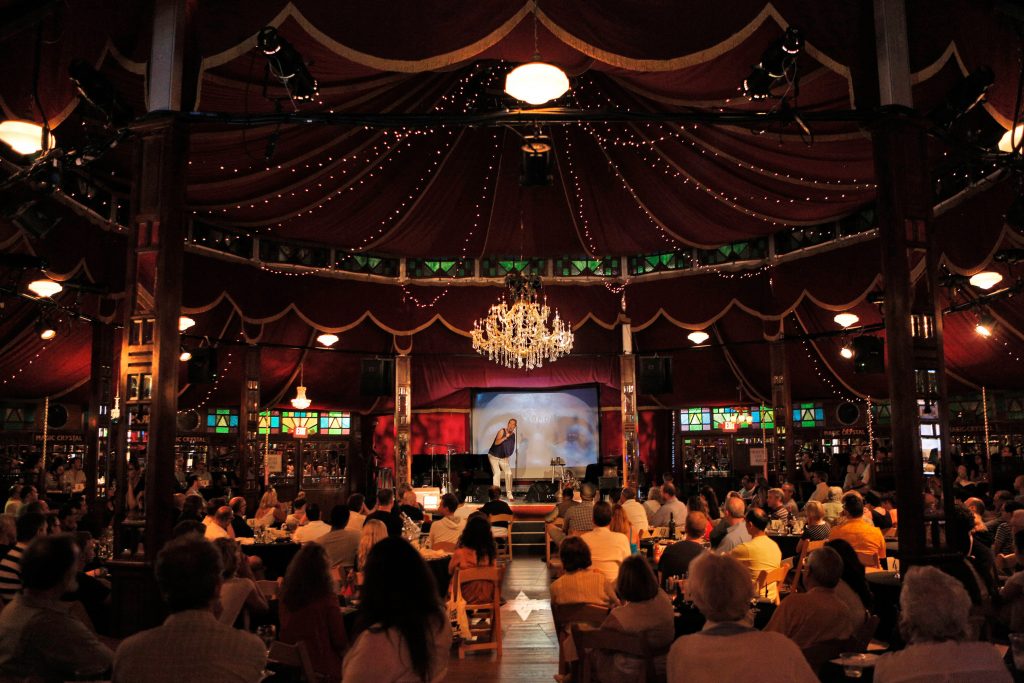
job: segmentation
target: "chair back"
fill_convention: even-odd
[[[855,652],[866,652],[869,645],[877,629],[880,622],[879,616],[866,612],[864,621],[849,639],[847,647],[844,651]]]
[[[271,645],[267,658],[268,662],[300,672],[306,681],[310,683],[318,683],[321,679],[314,669],[306,644],[302,640],[293,645],[287,644],[280,641],[274,641]]]
[[[795,574],[793,584],[800,589],[804,589],[802,573],[802,568],[806,561],[807,556],[815,550],[824,547],[826,540],[808,541],[801,552],[795,566]]]
[[[456,543],[448,541],[439,541],[435,542],[432,542],[431,547],[434,550],[453,552],[456,548]]]
[[[777,568],[769,571],[765,570],[761,571],[758,577],[756,584],[757,591],[759,596],[763,593],[767,592],[767,588],[773,584],[777,584],[780,586],[784,583],[792,567],[790,563],[783,563]]]
[[[595,660],[587,655],[589,650],[600,650],[611,653],[619,653],[643,659],[645,666],[645,680],[649,683],[654,683],[657,679],[657,672],[655,666],[655,658],[660,655],[666,655],[668,647],[656,652],[650,647],[644,633],[629,633],[604,629],[596,629],[582,628],[578,622],[571,625],[573,639],[577,653],[582,662],[582,683],[589,683],[596,678],[591,675]]]
[[[857,551],[857,555],[859,560],[864,567],[868,569],[880,569],[880,559],[877,554],[864,551]]]
[[[819,674],[824,665],[846,650],[848,641],[840,639],[821,641],[801,650],[809,666],[816,675]]]
[[[510,527],[514,520],[514,514],[497,514],[495,515],[489,515],[488,517],[489,521],[492,526],[499,523],[508,524]]]
[[[562,604],[552,603],[551,608],[556,631],[560,633],[564,628],[567,632],[571,624],[588,624],[598,627],[603,623],[610,611],[608,607],[585,603],[572,603]]]
[[[500,603],[501,581],[501,573],[499,568],[495,566],[485,567],[465,568],[457,570],[455,577],[455,581],[460,587],[471,582],[484,581],[492,583],[493,587],[492,595],[493,595],[492,601],[487,603],[467,604],[467,608],[482,607],[491,607]]]

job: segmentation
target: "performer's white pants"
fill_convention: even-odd
[[[510,458],[501,458],[488,454],[488,457],[493,475],[492,482],[494,486],[501,487],[501,475],[504,474],[507,497],[512,498],[512,474],[509,462]]]

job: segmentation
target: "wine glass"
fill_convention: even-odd
[[[256,634],[262,639],[268,652],[272,644],[276,638],[276,627],[271,624],[257,626]]]

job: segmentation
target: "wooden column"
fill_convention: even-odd
[[[114,331],[111,325],[93,321],[92,326],[92,341],[90,371],[90,389],[88,413],[88,420],[86,428],[86,449],[83,467],[86,478],[85,491],[90,510],[96,498],[99,458],[104,455],[109,459],[110,421],[109,410],[113,400],[113,343]],[[109,461],[104,473],[109,487]]]
[[[636,492],[639,484],[638,438],[637,439],[638,417],[636,376],[636,358],[632,351],[631,324],[629,318],[622,318],[622,334],[623,352],[620,358],[620,385],[622,436],[622,460],[623,486],[628,486]]]
[[[260,448],[259,436],[260,394],[261,389],[260,366],[261,355],[259,346],[252,345],[245,349],[243,378],[240,401],[238,450],[239,454],[238,475],[242,484],[242,494],[247,500],[255,498],[259,490]],[[254,499],[249,505],[256,504]]]
[[[404,352],[395,358],[395,416],[394,420],[395,432],[395,485],[411,482],[411,467],[409,449],[411,430],[411,356]]]
[[[791,386],[785,346],[781,338],[781,323],[780,325],[780,338],[769,344],[771,383],[771,396],[774,420],[774,456],[777,464],[785,464],[787,479],[792,479],[796,470],[795,452],[793,448],[792,423],[792,405]]]

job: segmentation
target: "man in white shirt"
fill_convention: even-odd
[[[725,522],[728,528],[726,534],[715,550],[720,553],[728,553],[738,546],[751,540],[751,536],[746,529],[744,516],[746,509],[744,501],[739,496],[734,496],[727,499],[725,507]]]
[[[347,507],[350,512],[347,524],[345,529],[361,531],[363,525],[365,521],[367,513],[365,506],[365,497],[359,493],[354,493],[349,496],[347,503]]]
[[[606,576],[609,581],[613,583],[617,580],[622,561],[630,556],[631,552],[628,539],[624,534],[611,531],[609,527],[612,517],[612,506],[608,503],[603,501],[595,504],[593,508],[593,529],[581,535],[582,540],[588,545],[591,553],[592,567]]]
[[[347,528],[351,513],[347,506],[337,505],[331,511],[331,531],[315,540],[323,546],[328,556],[329,563],[333,566],[340,565],[344,567],[351,567],[355,565],[356,557],[361,537],[361,530]]]
[[[622,489],[620,497],[620,503],[627,518],[632,526],[633,538],[630,539],[631,543],[636,543],[640,532],[649,530],[649,524],[646,511],[642,505],[636,499],[636,492],[632,489],[627,487]]]
[[[767,536],[766,531],[769,521],[769,517],[765,511],[756,507],[751,507],[746,514],[746,529],[750,536],[751,540],[733,549],[730,554],[744,565],[750,572],[752,580],[756,580],[762,571],[771,572],[781,566],[782,557],[781,550],[776,542]],[[770,584],[761,596],[771,601],[778,602],[778,588],[776,584]]]
[[[296,498],[292,504],[293,512],[286,517],[285,525],[292,529],[305,525],[308,522],[306,510],[306,506],[307,502],[305,498]]]
[[[808,500],[815,500],[824,504],[828,501],[829,493],[828,474],[823,471],[816,471],[812,473],[811,480],[815,485],[815,489]]]
[[[795,495],[795,487],[791,482],[786,482],[781,487],[783,494],[783,503],[788,511],[791,518],[795,518],[799,514],[799,509],[794,497]]]
[[[234,514],[231,508],[227,506],[221,506],[212,517],[209,522],[205,523],[206,530],[204,535],[206,539],[212,541],[221,538],[232,538],[230,531],[231,522]]]
[[[685,521],[688,511],[686,505],[676,498],[676,491],[673,484],[664,484],[662,487],[662,494],[663,502],[651,521],[651,526],[656,527],[667,527],[672,519],[677,527],[681,528]]]
[[[74,458],[71,463],[71,469],[65,471],[62,477],[62,484],[66,488],[76,492],[84,490],[86,480],[86,476],[83,470],[83,462],[81,458]]]
[[[438,548],[438,543],[454,548],[460,538],[465,525],[465,520],[456,518],[455,513],[459,506],[458,499],[454,494],[446,493],[441,498],[439,505],[438,512],[443,515],[442,519],[435,521],[431,524],[429,538],[431,548]]]
[[[315,541],[331,531],[331,526],[325,523],[320,519],[321,513],[319,506],[313,502],[305,506],[307,523],[296,530],[293,534],[293,540],[298,543],[303,543]]]
[[[643,504],[643,505],[649,524],[661,506],[661,489],[657,486],[652,486],[649,490],[647,499]]]

